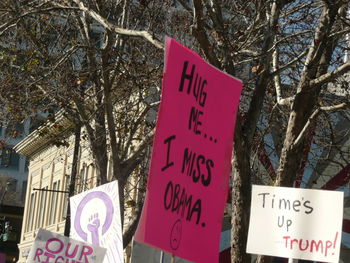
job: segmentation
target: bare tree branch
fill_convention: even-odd
[[[310,87],[313,87],[322,85],[335,79],[341,75],[349,71],[350,71],[350,61],[348,61],[348,62],[344,64],[336,69],[323,75],[322,75],[316,79],[310,81]]]
[[[274,78],[274,85],[276,90],[276,94],[277,102],[279,105],[291,105],[291,103],[293,99],[292,97],[286,98],[282,98],[282,89],[280,76],[279,74],[275,74],[273,78]],[[272,65],[274,72],[278,71],[278,50],[276,49],[273,54],[272,61],[273,67]]]
[[[105,29],[113,31],[118,34],[127,36],[140,37],[145,38],[145,39],[156,47],[160,49],[164,49],[164,45],[147,31],[143,31],[133,30],[121,28],[109,22],[104,18],[100,15],[94,11],[85,7],[85,5],[79,0],[73,0],[78,6],[80,10],[85,12],[94,19],[102,25]],[[56,4],[56,5],[61,6],[61,5]]]
[[[323,111],[333,111],[341,109],[350,105],[349,103],[341,103],[341,104],[330,106],[321,107],[315,110],[312,114],[294,142],[292,146],[292,148],[296,147],[297,146],[302,142],[306,135],[309,128],[316,120],[319,114]]]

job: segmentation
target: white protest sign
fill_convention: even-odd
[[[261,186],[253,185],[252,194],[251,211],[247,245],[247,251],[248,253],[309,260],[335,263],[339,261],[342,228],[343,212],[343,192],[292,188],[282,187]]]
[[[41,263],[45,262],[66,263],[83,263],[102,262],[106,252],[105,248],[98,247],[84,242],[77,241],[59,234],[53,233],[44,229],[39,229],[37,235],[26,262],[29,263]]]
[[[99,246],[107,248],[106,256],[103,262],[106,263],[118,263],[123,262],[123,243],[120,212],[118,184],[117,180],[84,192],[70,198],[71,216],[71,229],[70,236],[75,239],[85,241],[97,246]]]

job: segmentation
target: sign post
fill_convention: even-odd
[[[252,199],[250,221],[247,245],[247,253],[283,257],[288,257],[290,262],[297,262],[297,259],[302,259],[316,261],[337,263],[339,259],[341,240],[343,213],[343,192],[308,189],[302,189],[282,187],[260,186],[254,185],[252,191]]]
[[[221,229],[221,224],[228,191],[234,129],[237,110],[242,87],[241,82],[208,64],[194,52],[182,46],[174,40],[168,38],[166,42],[165,63],[161,103],[158,115],[148,182],[146,199],[143,209],[141,220],[134,240],[159,248],[179,257],[198,262],[218,262],[219,256],[219,244]]]

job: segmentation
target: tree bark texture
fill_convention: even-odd
[[[246,246],[249,221],[251,190],[251,176],[250,165],[249,148],[241,133],[240,117],[239,119],[238,117],[235,132],[233,159],[233,166],[232,171],[233,175],[232,198],[232,215],[231,222],[232,226],[231,233],[231,263],[250,262],[250,255],[246,253]]]

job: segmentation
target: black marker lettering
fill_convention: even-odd
[[[183,158],[182,166],[181,170],[182,174],[186,174],[186,175],[191,177],[193,182],[196,183],[200,181],[203,185],[204,186],[209,186],[209,185],[211,181],[212,168],[214,168],[214,162],[210,159],[206,159],[205,155],[195,153],[191,151],[187,148],[185,148]],[[203,171],[207,171],[207,173],[203,173]]]
[[[293,203],[293,210],[297,212],[301,211],[300,210],[300,209],[297,208],[301,206],[301,202],[299,200],[295,200]]]
[[[185,61],[183,67],[182,75],[181,76],[181,80],[180,84],[179,91],[183,91],[185,79],[186,80],[187,78],[188,82],[187,94],[189,94],[191,89],[194,73],[195,69],[195,65],[192,66],[191,73],[189,74],[186,73],[188,65],[188,61]]]
[[[205,88],[207,84],[207,80],[203,78],[197,73],[195,73],[196,66],[194,65],[193,64],[191,69],[188,69],[189,65],[189,61],[184,61],[183,66],[179,88],[179,92],[184,92],[184,91],[189,95],[193,95],[196,101],[199,105],[199,106],[204,107],[206,102],[207,94],[205,91]],[[187,83],[187,91],[185,86]],[[185,81],[187,82],[185,85]],[[194,79],[194,84],[193,82]],[[191,91],[192,88],[192,93]]]
[[[214,162],[210,159],[209,159],[206,161],[207,175],[206,179],[204,174],[200,175],[202,176],[202,184],[205,186],[209,186],[209,185],[211,181],[211,168],[215,167],[214,166]]]
[[[203,107],[204,107],[206,100],[207,93],[204,90],[205,85],[207,84],[207,80],[204,80],[202,84],[200,96],[199,101],[199,105]]]
[[[186,207],[187,209],[187,214],[191,213],[190,212],[191,205],[192,201],[192,195],[190,195],[187,199],[187,195],[185,189],[183,189],[182,192],[180,200],[180,203],[177,212],[178,214],[181,208],[181,210],[180,214],[182,218],[183,217],[185,212]]]
[[[184,173],[186,166],[187,168],[187,173],[188,175],[188,170],[189,170],[188,166],[191,159],[191,155],[192,153],[189,154],[188,148],[185,148],[184,153],[182,167],[181,172]]]
[[[198,182],[201,176],[201,174],[200,170],[201,164],[204,164],[205,162],[205,157],[202,155],[198,155],[197,160],[197,170],[194,170],[192,175],[193,179],[193,182]]]
[[[196,224],[198,224],[200,220],[201,214],[201,200],[199,199],[198,198],[192,209],[190,214],[188,214],[187,219],[189,221],[190,221],[194,213],[197,213],[197,217]]]
[[[176,211],[178,209],[180,202],[179,196],[180,192],[180,186],[181,185],[177,184],[175,185],[175,189],[173,197],[172,212]]]
[[[188,195],[185,188],[182,188],[180,184],[176,184],[174,185],[172,181],[169,181],[166,188],[164,195],[164,208],[170,212],[175,213],[179,215],[183,218],[186,218],[187,221],[191,221],[194,214],[197,213],[196,220],[196,224],[200,223],[201,211],[201,199],[197,199],[193,206],[192,205],[193,196],[189,194]]]
[[[201,90],[202,78],[197,75],[199,74],[196,74],[196,76],[193,89],[193,95],[196,99],[196,101],[198,101],[200,93],[201,93]],[[199,78],[199,82],[198,80]]]
[[[266,195],[270,195],[270,193],[261,193],[257,195],[262,195],[263,197],[263,204],[262,206],[264,209],[265,205],[265,197]]]
[[[305,211],[306,214],[309,214],[313,212],[313,207],[312,207],[307,204],[310,204],[310,201],[305,201],[303,204],[305,208],[308,208],[308,211]]]
[[[282,197],[279,201],[279,209],[282,209],[282,204],[284,204],[284,209],[289,210],[290,210],[290,201],[283,198]]]
[[[172,202],[173,190],[173,185],[171,181],[167,184],[167,186],[165,191],[164,200],[164,206],[167,211],[171,206]],[[169,198],[169,193],[170,195],[170,201]],[[171,191],[170,193],[168,192]],[[171,202],[168,202],[169,201]]]
[[[194,133],[197,134],[201,134],[201,131],[197,128],[202,125],[202,122],[200,120],[200,116],[204,114],[202,113],[204,112],[200,111],[194,107],[191,108],[191,110],[188,125],[188,129],[191,130],[193,129]]]
[[[169,162],[170,157],[170,153],[171,141],[177,137],[174,135],[172,136],[171,136],[164,140],[164,144],[168,144],[167,153],[166,161],[166,165],[162,168],[161,167],[161,171],[165,171],[168,168],[174,165],[174,162]]]

